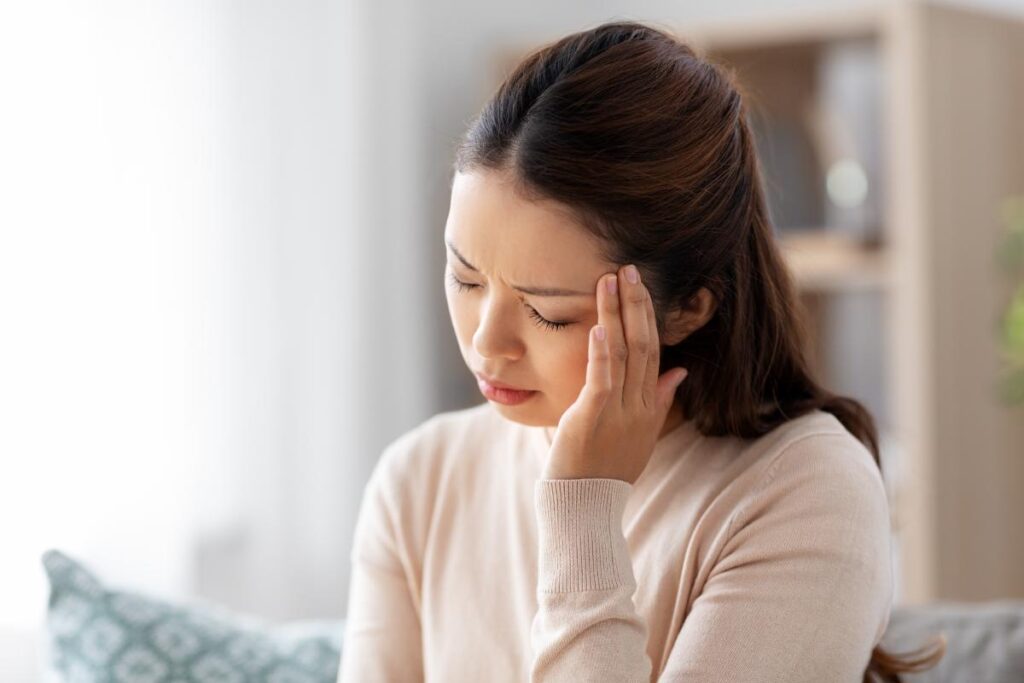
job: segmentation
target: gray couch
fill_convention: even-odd
[[[138,683],[172,675],[179,681],[205,680],[209,677],[198,673],[204,662],[247,672],[242,680],[264,681],[273,673],[290,673],[312,683],[334,683],[343,653],[344,619],[301,621],[275,625],[207,603],[171,602],[108,585],[73,558],[51,549],[42,558],[52,588],[47,611],[46,681],[61,681],[77,677],[90,680],[112,680],[111,672],[121,666],[123,683]],[[894,653],[917,650],[938,635],[946,637],[946,654],[937,666],[925,672],[903,676],[906,683],[935,682],[992,683],[1024,683],[1024,601],[1003,601],[976,603],[940,602],[921,607],[902,606],[894,610],[881,644]],[[142,669],[148,663],[149,675],[126,676],[125,671]],[[160,629],[178,636],[170,639],[157,637]],[[183,647],[182,634],[192,645]]]
[[[904,606],[894,610],[881,644],[891,651],[901,652],[916,649],[932,640],[933,635],[944,634],[946,639],[946,653],[937,666],[925,672],[903,675],[903,680],[909,683],[961,682],[966,683],[1024,683],[1024,601],[1004,600],[978,603],[938,602],[923,606]]]
[[[1003,600],[978,603],[937,602],[924,606],[907,606],[895,608],[881,643],[891,652],[913,651],[931,642],[936,635],[944,635],[946,640],[945,654],[938,664],[925,672],[901,675],[904,683],[1024,683],[1024,601]],[[339,622],[339,629],[343,629],[343,622]]]

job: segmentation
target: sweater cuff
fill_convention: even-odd
[[[604,478],[584,478],[580,479],[541,479],[535,482],[535,510],[537,517],[539,537],[539,560],[538,591],[544,593],[604,590],[635,584],[629,551],[622,528],[623,514],[632,486],[623,480]]]

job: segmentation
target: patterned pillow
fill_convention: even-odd
[[[66,683],[336,683],[345,620],[312,620],[275,625],[254,617],[232,613],[213,604],[200,602],[173,604],[133,592],[108,588],[77,562],[57,550],[49,550],[41,556],[51,586],[46,622],[46,653],[50,663]]]

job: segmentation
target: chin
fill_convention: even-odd
[[[550,416],[549,411],[539,410],[535,407],[528,407],[524,405],[513,406],[491,401],[489,401],[498,413],[508,420],[527,426],[536,427],[555,427],[558,423],[558,418]]]

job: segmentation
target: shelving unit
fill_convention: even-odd
[[[895,534],[899,603],[914,603],[937,599],[985,599],[1024,595],[1024,413],[998,402],[995,321],[1009,294],[1009,283],[1000,283],[992,256],[1001,232],[997,207],[1006,196],[1024,192],[1024,24],[1021,20],[945,4],[904,1],[850,10],[680,26],[677,32],[713,60],[732,67],[757,111],[754,121],[781,243],[812,321],[815,366],[831,388],[863,400],[878,420]],[[858,215],[829,184],[831,169],[852,160],[864,174],[846,174],[863,209]],[[803,131],[809,153],[799,165],[801,146],[794,130]],[[815,227],[800,223],[808,213],[823,221]],[[809,200],[786,204],[786,192]]]
[[[700,23],[680,22],[674,32],[716,62],[734,70],[749,105],[778,240],[796,280],[810,322],[812,361],[826,387],[861,400],[875,417],[880,430],[883,470],[893,515],[898,603],[910,604],[939,599],[966,600],[1024,596],[1024,411],[999,404],[995,389],[998,375],[996,321],[1011,293],[1010,283],[1001,281],[993,256],[1002,231],[998,207],[1007,196],[1024,193],[1024,21],[945,4],[898,0],[851,11],[783,14]],[[500,76],[525,50],[506,50],[497,54]]]

